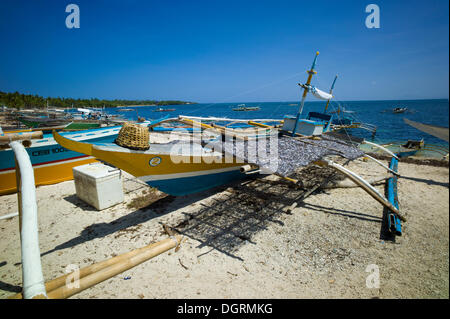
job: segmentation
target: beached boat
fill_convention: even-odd
[[[72,170],[73,167],[89,163],[96,162],[95,158],[91,156],[73,151],[60,146],[54,139],[52,134],[45,134],[42,139],[34,139],[30,141],[31,145],[26,148],[31,160],[34,170],[34,174],[36,185],[44,185],[58,183],[62,181],[73,179]],[[8,146],[8,144],[0,144],[0,195],[16,192],[16,180],[14,156],[13,151]],[[73,132],[64,132],[60,135],[68,137],[77,141],[102,142],[112,142],[116,137],[121,127],[109,127],[97,129]],[[8,134],[1,134],[0,137],[5,137],[7,141]],[[25,132],[18,134],[28,134]]]
[[[227,183],[246,176],[239,171],[243,163],[233,160],[229,163],[224,163],[222,154],[200,146],[191,151],[191,145],[189,141],[177,145],[172,143],[157,144],[151,143],[148,150],[134,150],[111,143],[88,143],[72,140],[55,132],[54,139],[63,147],[80,152],[89,156],[98,158],[106,162],[122,169],[148,184],[166,193],[177,196],[194,193]],[[175,147],[179,151],[174,151]]]
[[[75,121],[67,125],[64,129],[65,130],[74,130],[72,131],[79,130],[83,130],[90,129],[99,128],[101,125],[100,121],[93,121],[88,120],[84,121]]]
[[[131,149],[111,143],[81,143],[64,136],[54,133],[55,140],[65,147],[103,160],[122,169],[146,182],[150,185],[172,195],[184,195],[217,186],[238,178],[246,177],[240,172],[240,168],[244,162],[232,156],[232,162],[224,162],[224,153],[215,151],[204,147],[200,143],[193,146],[191,152],[176,153],[175,160],[171,157],[175,140],[169,138],[167,143],[151,143],[149,138],[149,149],[144,151]],[[294,117],[287,116],[284,120],[264,119],[251,120],[220,118],[208,118],[180,116],[176,118],[165,118],[155,121],[148,126],[150,132],[162,132],[182,134],[186,137],[195,136],[197,132],[209,132],[206,140],[210,142],[227,139],[251,140],[262,139],[268,139],[282,132],[303,136],[319,135],[329,131],[330,116],[310,112],[307,119],[300,119],[297,113],[297,123]],[[322,96],[319,90],[313,87],[309,87],[310,77],[305,87],[310,91],[329,99],[330,95],[326,94]],[[181,146],[186,147],[185,139]],[[239,107],[246,107],[242,103]],[[178,121],[178,125],[171,124]],[[302,109],[304,100],[302,100],[301,107]],[[281,130],[277,129],[282,125]],[[183,164],[178,164],[179,160]]]
[[[185,131],[186,135],[183,139],[176,136],[179,132],[175,132],[175,138],[161,143],[151,142],[152,128],[174,119],[156,120],[146,128],[125,123],[114,143],[97,143],[77,141],[53,132],[54,139],[65,148],[97,158],[124,170],[150,185],[172,195],[186,195],[204,190],[246,177],[249,174],[274,174],[300,186],[302,182],[291,178],[297,169],[312,164],[331,167],[345,175],[383,205],[399,219],[405,221],[394,202],[387,199],[375,188],[357,174],[330,160],[329,155],[338,156],[351,160],[367,155],[358,146],[363,143],[374,144],[361,139],[329,131],[331,116],[326,114],[310,112],[307,119],[301,119],[301,115],[307,93],[311,92],[314,96],[330,101],[332,95],[324,92],[311,85],[311,78],[316,73],[314,69],[319,52],[317,52],[306,83],[300,85],[304,90],[303,95],[297,115],[284,117],[281,128],[252,120],[242,123],[257,128],[258,132],[223,126],[212,123],[205,124],[189,117],[179,116],[176,120],[183,124],[202,129],[201,134],[193,131]],[[394,174],[399,174],[379,161],[372,158],[378,164]],[[397,159],[396,155],[381,146],[377,146]]]
[[[405,144],[403,144],[398,152],[396,152],[399,158],[402,158],[416,155],[420,150],[424,148],[425,144],[423,139],[419,141],[412,140],[408,140]]]
[[[409,140],[405,143],[401,142],[395,142],[383,144],[381,144],[385,147],[389,149],[394,153],[400,158],[404,158],[416,155],[420,150],[424,149],[425,145],[424,141],[423,139],[419,141],[413,140]]]
[[[409,140],[405,142],[392,142],[383,144],[381,145],[385,147],[394,153],[400,158],[406,158],[412,156],[418,156],[431,157],[444,158],[448,157],[449,151],[448,147],[442,145],[438,145],[427,143],[426,144],[423,138],[422,140]]]
[[[68,117],[64,117],[56,116],[58,117],[38,116],[24,116],[19,116],[18,120],[28,127],[33,128],[43,127],[60,126],[69,125],[72,121],[72,119]]]

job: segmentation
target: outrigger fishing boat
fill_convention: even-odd
[[[72,121],[70,118],[66,117],[57,117],[51,118],[53,117],[37,116],[21,116],[17,119],[28,127],[33,128],[45,127],[58,126],[68,126]]]
[[[246,106],[245,104],[241,104],[236,107],[232,108],[233,111],[256,111],[260,110],[260,107],[256,106],[252,107],[253,106]]]
[[[158,108],[152,111],[155,112],[169,112],[174,111],[177,109],[172,109],[168,108],[170,109],[166,109],[159,107],[161,108]]]
[[[405,113],[403,112],[407,111],[407,107],[397,107],[392,110],[394,114],[395,113]]]
[[[0,135],[0,195],[17,192],[14,156],[13,152],[7,143],[16,139],[22,139],[28,153],[33,166],[36,185],[45,185],[57,183],[68,180],[73,179],[72,170],[73,167],[97,161],[94,157],[61,147],[54,139],[52,134],[42,134],[42,131],[32,132],[6,133]],[[72,132],[62,132],[61,135],[77,141],[90,142],[102,142],[113,141],[117,136],[120,126]],[[42,138],[35,138],[38,136]]]
[[[100,143],[77,141],[56,132],[53,133],[55,140],[65,148],[94,157],[111,164],[133,175],[153,187],[172,195],[186,195],[204,190],[246,177],[250,174],[273,174],[297,184],[301,182],[292,178],[297,169],[313,164],[331,167],[344,174],[361,187],[374,198],[390,210],[392,221],[392,230],[399,234],[400,220],[405,220],[399,211],[398,203],[388,199],[361,177],[333,161],[329,156],[338,156],[351,160],[364,156],[373,160],[389,172],[397,176],[397,171],[364,153],[358,146],[364,143],[377,145],[361,139],[329,131],[331,116],[326,114],[310,112],[304,120],[301,115],[305,99],[308,92],[321,99],[330,100],[332,95],[324,92],[311,85],[312,76],[316,73],[315,68],[317,52],[306,83],[300,85],[304,90],[297,116],[288,116],[274,125],[269,125],[270,121],[242,120],[232,123],[250,126],[246,128],[220,125],[201,122],[202,118],[182,116],[152,122],[147,129],[126,122],[119,133],[115,143]],[[154,128],[169,122],[177,122],[184,126],[190,125],[193,130],[189,131],[182,127],[170,127],[172,139],[159,142],[152,140],[152,135],[161,133]],[[397,156],[381,146],[377,146],[397,160]],[[216,122],[225,120],[216,117]]]

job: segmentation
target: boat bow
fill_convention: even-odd
[[[92,152],[92,144],[80,142],[66,138],[62,136],[57,132],[54,129],[52,133],[56,142],[62,146],[68,149],[87,155],[93,155]]]

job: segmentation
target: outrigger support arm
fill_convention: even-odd
[[[378,160],[367,154],[363,155],[367,158],[372,160],[389,171],[390,172],[397,176],[400,176],[400,174],[394,170],[393,170],[386,165],[381,162]]]
[[[399,160],[398,155],[397,157],[394,153],[390,151],[386,148],[378,144],[366,141],[365,139],[362,143],[365,144],[363,143],[370,145],[371,145],[380,149],[392,156],[398,160]]]
[[[357,174],[330,160],[325,160],[323,159],[317,162],[320,165],[332,167],[345,175],[351,180],[358,185],[370,195],[380,203],[389,209],[399,217],[402,221],[406,221],[406,218],[400,214],[399,210],[375,188],[371,185],[365,180]]]

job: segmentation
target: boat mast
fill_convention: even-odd
[[[298,84],[304,89],[300,106],[296,118],[294,129],[291,136],[295,136],[298,122],[303,109],[304,103],[311,81],[313,75],[317,73],[314,69],[319,52],[317,51],[312,65],[310,70],[306,72],[309,74],[308,77],[307,81],[304,85]]]
[[[336,80],[338,76],[339,75],[336,75],[332,84],[330,91],[330,94],[331,96],[335,85]],[[328,112],[327,111],[327,109],[329,105],[330,99],[328,99],[326,104],[324,113]]]

